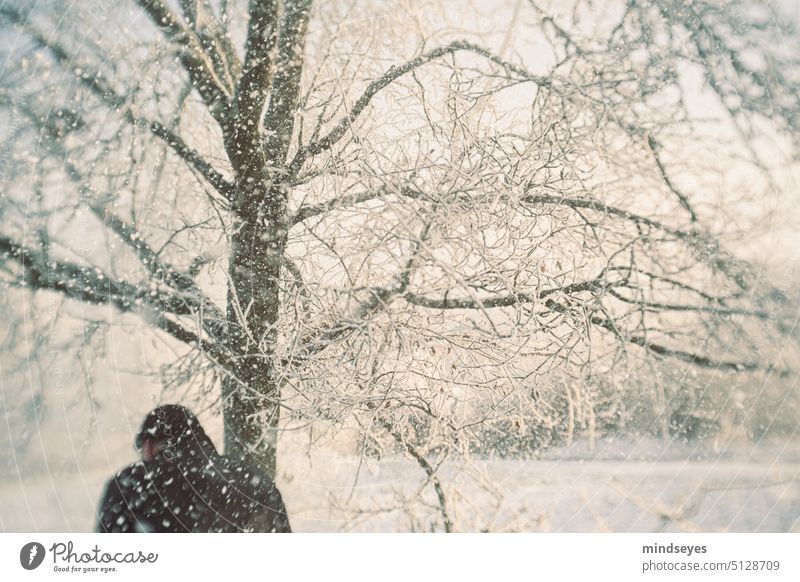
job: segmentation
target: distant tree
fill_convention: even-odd
[[[569,385],[564,406],[596,408],[587,395],[598,382],[624,382],[628,371],[663,360],[714,371],[791,373],[793,352],[777,349],[795,338],[796,309],[785,293],[767,282],[747,249],[768,201],[790,195],[790,168],[798,161],[798,35],[774,5],[751,0],[685,0],[537,2],[477,3],[472,8],[506,16],[507,31],[469,31],[461,2],[424,2],[387,6],[381,2],[317,3],[306,0],[132,0],[83,6],[11,1],[0,6],[6,44],[0,101],[5,115],[0,266],[7,293],[45,293],[138,316],[183,350],[164,380],[201,386],[222,401],[226,453],[250,457],[273,471],[280,418],[358,426],[373,447],[389,441],[421,465],[436,491],[445,530],[454,527],[437,469],[445,457],[474,448],[474,432],[515,431],[535,441],[523,424],[549,419],[540,391]],[[85,324],[97,327],[106,315],[91,314]]]

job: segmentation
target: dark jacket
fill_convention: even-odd
[[[120,472],[108,482],[99,510],[97,532],[291,532],[282,497],[270,478],[259,469],[219,456],[202,465],[162,460],[135,463]]]
[[[288,517],[281,495],[272,480],[260,469],[218,454],[213,444],[188,410],[172,405],[158,408],[146,418],[136,444],[151,436],[166,444],[153,460],[134,463],[109,480],[99,507],[96,532],[291,532]],[[175,409],[180,410],[176,421]],[[162,412],[168,408],[169,415]]]

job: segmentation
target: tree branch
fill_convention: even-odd
[[[157,253],[153,250],[136,228],[122,220],[109,211],[92,206],[91,209],[98,219],[132,248],[150,273],[156,276],[167,284],[179,290],[184,291],[190,290],[195,293],[200,291],[193,280],[187,275],[180,272],[174,267],[160,260]]]
[[[673,183],[669,177],[663,164],[660,155],[660,144],[650,132],[647,136],[648,146],[653,155],[655,162],[663,181],[670,191],[676,196],[683,207],[690,215],[692,222],[697,222],[698,218],[689,201],[688,197],[679,190]]]
[[[401,65],[392,67],[380,77],[370,83],[351,109],[334,127],[327,135],[299,149],[290,166],[290,171],[293,175],[300,169],[307,158],[327,150],[337,143],[352,126],[355,121],[368,105],[377,93],[402,76],[431,61],[446,55],[461,51],[471,52],[481,56],[528,81],[533,82],[541,86],[549,86],[551,81],[532,74],[520,67],[512,64],[494,55],[482,47],[466,41],[456,41],[445,46],[434,49]]]
[[[191,148],[175,133],[159,122],[135,118],[129,109],[125,114],[130,123],[147,127],[153,135],[163,140],[177,155],[200,173],[207,182],[229,202],[234,200],[235,187],[221,173],[216,170],[195,150]]]
[[[180,0],[179,4],[185,19],[212,61],[218,77],[231,94],[241,70],[241,64],[225,27],[219,20],[208,0]]]
[[[610,215],[619,217],[638,224],[643,224],[657,229],[682,239],[696,236],[693,232],[685,231],[670,227],[660,222],[632,212],[614,207],[602,202],[594,200],[577,198],[569,198],[557,196],[543,195],[532,196],[528,195],[523,197],[521,201],[528,204],[548,204],[561,205],[573,208],[582,208],[594,210]]]
[[[518,293],[502,296],[489,297],[476,299],[470,298],[450,298],[446,296],[442,298],[431,298],[409,292],[405,293],[403,297],[406,301],[414,305],[432,309],[486,309],[502,307],[508,307],[537,301],[556,293],[570,294],[585,291],[595,291],[607,288],[610,284],[599,278],[555,288],[546,289],[537,293]]]
[[[619,300],[630,305],[635,305],[653,311],[661,312],[665,311],[707,313],[718,315],[740,315],[765,320],[770,318],[770,314],[767,311],[708,306],[673,304],[655,302],[643,301],[626,297],[613,289],[609,289],[609,294]]]
[[[162,289],[142,288],[125,281],[115,281],[97,268],[48,259],[41,253],[28,248],[4,236],[0,236],[0,264],[12,261],[18,264],[22,270],[20,286],[36,290],[45,290],[57,292],[70,299],[97,305],[109,305],[127,313],[140,312],[143,305],[147,305],[155,309],[158,315],[150,321],[180,341],[198,347],[224,365],[231,360],[221,347],[200,337],[178,323],[167,318],[165,314],[184,315],[195,315],[205,310],[213,314],[213,305],[197,305],[190,297],[169,293]]]
[[[410,284],[411,274],[424,241],[428,239],[432,217],[424,223],[418,238],[414,245],[414,249],[400,271],[394,278],[393,285],[389,287],[369,289],[370,297],[359,305],[352,316],[346,320],[338,322],[326,329],[302,340],[303,350],[300,356],[292,359],[304,360],[309,356],[322,351],[333,341],[337,339],[375,313],[387,307],[393,299],[404,294]],[[430,217],[435,215],[435,206]]]
[[[9,18],[17,25],[23,28],[40,47],[50,52],[58,63],[103,102],[112,111],[121,112],[124,119],[133,126],[146,128],[156,137],[162,140],[182,159],[201,174],[215,189],[229,201],[233,199],[234,187],[196,151],[190,147],[174,132],[158,121],[137,117],[130,107],[126,107],[127,99],[116,92],[109,81],[96,71],[91,74],[86,73],[87,67],[80,66],[74,56],[70,55],[66,49],[58,43],[46,38],[43,33],[28,23],[20,13],[7,6],[1,6],[0,13]]]
[[[155,324],[161,329],[176,339],[187,345],[196,347],[208,357],[216,363],[226,369],[231,369],[233,360],[218,344],[207,341],[178,323],[166,317],[161,317],[156,319]]]
[[[264,123],[265,150],[269,165],[281,167],[285,164],[289,146],[291,141],[298,104],[302,74],[305,40],[312,0],[286,0],[280,33],[277,41],[278,51],[274,76],[272,80],[271,96]]]
[[[448,512],[445,492],[440,480],[436,474],[438,467],[434,468],[420,451],[412,444],[407,441],[400,432],[395,429],[391,423],[384,419],[379,417],[378,422],[392,437],[417,463],[425,473],[429,481],[432,485],[437,496],[440,511],[443,521],[443,525],[446,533],[452,533],[453,524]]]
[[[232,105],[233,114],[228,121],[228,126],[224,129],[230,140],[229,151],[240,152],[245,158],[255,154],[257,139],[272,73],[272,54],[277,38],[278,4],[277,0],[250,0],[249,9],[249,18],[242,74],[235,92]]]
[[[550,204],[561,205],[573,208],[584,208],[598,211],[608,215],[619,217],[639,225],[646,225],[671,235],[687,244],[701,261],[707,264],[712,268],[725,275],[745,292],[753,288],[754,282],[750,267],[745,262],[732,257],[723,251],[715,239],[695,228],[688,230],[672,228],[663,223],[632,212],[614,207],[600,201],[545,195],[523,197],[520,201],[531,204]],[[780,293],[775,288],[772,293]]]
[[[197,297],[189,293],[171,292],[164,288],[140,287],[126,281],[116,281],[98,268],[50,259],[43,254],[18,243],[8,237],[2,236],[0,240],[0,262],[15,261],[22,270],[21,278],[22,284],[33,289],[56,291],[69,298],[96,305],[112,305],[125,312],[130,312],[146,304],[161,313],[171,313],[177,315],[193,315],[205,311],[211,314],[215,314],[215,307],[202,297]]]
[[[658,355],[675,359],[703,368],[719,370],[726,370],[739,372],[744,371],[755,371],[762,370],[776,372],[782,377],[788,376],[794,373],[791,369],[778,369],[771,365],[765,366],[757,362],[745,361],[717,360],[700,354],[668,347],[637,335],[622,335],[611,320],[597,316],[593,316],[588,319],[592,324],[611,332],[620,340],[636,345]],[[545,304],[549,309],[561,313],[569,313],[568,308],[552,299],[547,299]]]
[[[295,225],[308,219],[325,213],[338,208],[351,206],[386,196],[395,195],[403,196],[412,199],[419,199],[423,197],[422,193],[415,189],[406,187],[402,187],[397,190],[393,190],[383,187],[373,191],[365,191],[358,194],[343,196],[318,204],[311,206],[302,206],[289,221],[289,225]]]
[[[178,54],[182,65],[189,75],[193,85],[200,95],[212,116],[221,126],[225,122],[231,97],[230,89],[226,87],[224,82],[217,77],[212,60],[206,52],[195,34],[184,26],[176,15],[160,0],[137,0],[140,7],[148,14],[155,25],[162,30],[169,40],[180,48]]]

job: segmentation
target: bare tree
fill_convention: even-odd
[[[598,394],[664,361],[717,372],[791,374],[796,311],[785,292],[768,283],[747,249],[754,203],[786,195],[787,172],[798,155],[798,35],[769,3],[744,0],[573,1],[569,6],[510,1],[508,30],[453,33],[454,6],[436,1],[392,8],[355,0],[345,7],[302,0],[252,0],[245,6],[222,0],[133,0],[86,10],[8,1],[0,9],[9,44],[0,97],[6,117],[0,254],[4,285],[15,293],[43,293],[136,315],[183,348],[164,380],[203,386],[222,401],[226,453],[251,457],[274,472],[279,419],[359,426],[367,448],[397,447],[420,465],[434,489],[444,529],[454,527],[438,469],[446,457],[476,449],[479,431],[536,439],[530,424],[554,428],[550,407],[562,406],[570,425],[598,423]],[[100,12],[108,25],[84,35],[81,26]],[[109,314],[99,310],[86,319],[98,326]]]

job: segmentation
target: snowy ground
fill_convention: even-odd
[[[458,531],[624,532],[683,531],[783,532],[800,530],[800,449],[796,442],[705,453],[684,447],[666,447],[652,442],[622,443],[602,442],[591,452],[583,445],[551,451],[534,461],[482,460],[467,466],[445,463],[439,473],[446,486],[451,517]],[[417,466],[401,457],[363,460],[321,450],[310,456],[284,457],[284,469],[279,480],[295,531],[417,531],[442,530],[434,492]],[[93,514],[107,471],[94,470],[22,478],[6,474],[0,484],[0,531],[89,531],[93,525]]]

